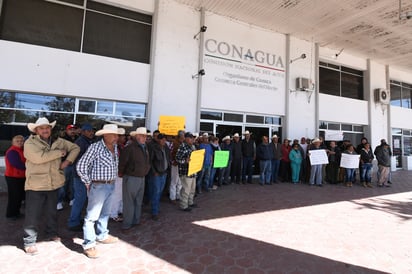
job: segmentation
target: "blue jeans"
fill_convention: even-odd
[[[88,197],[88,201],[87,212],[84,221],[83,230],[84,234],[83,249],[88,249],[96,246],[96,240],[100,241],[104,240],[108,237],[109,231],[107,227],[110,214],[111,196],[114,190],[114,184],[103,184],[93,183],[90,185],[90,189]],[[94,227],[96,222],[96,232]]]
[[[271,171],[272,175],[271,176],[271,181],[275,183],[276,182],[278,177],[280,164],[280,160],[278,159],[275,159],[271,160]]]
[[[363,162],[361,171],[362,169],[361,175],[360,173],[361,179],[359,179],[363,182],[370,183],[371,181],[371,177],[372,165],[373,167],[372,163],[364,163]]]
[[[242,177],[242,181],[245,182],[246,180],[246,174],[247,176],[247,181],[248,183],[252,183],[253,167],[254,162],[253,157],[243,157],[243,162]]]
[[[151,209],[152,215],[158,215],[159,211],[159,208],[160,200],[163,190],[165,186],[167,174],[165,173],[164,175],[160,175],[156,176],[155,175],[151,175],[150,182],[150,189],[151,205]]]
[[[204,165],[202,170],[197,178],[196,182],[196,186],[198,190],[201,190],[202,187],[207,190],[209,187],[209,181],[211,168],[210,164],[209,166]]]
[[[63,202],[64,198],[69,198],[67,199],[71,200],[74,198],[73,195],[73,188],[74,170],[74,166],[72,165],[68,165],[64,170],[65,179],[65,183],[58,191],[58,201],[56,202]]]
[[[311,168],[310,181],[308,182],[312,185],[316,183],[318,185],[322,185],[322,166],[321,164],[319,165],[312,165]]]
[[[211,188],[213,187],[214,183],[214,178],[216,174],[216,170],[218,169],[214,168],[211,168],[210,173],[209,182],[208,187]]]
[[[81,213],[87,199],[87,190],[84,184],[79,177],[74,177],[73,184],[73,191],[74,197],[73,204],[71,208],[70,216],[68,220],[68,226],[70,227],[74,227],[80,225],[81,221]]]
[[[266,184],[270,184],[271,180],[271,160],[260,160],[260,184],[264,185],[266,182]]]
[[[345,173],[346,177],[345,181],[348,182],[353,182],[355,173],[355,170],[357,169],[353,168],[345,168]]]

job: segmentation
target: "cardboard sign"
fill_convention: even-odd
[[[159,131],[163,134],[169,135],[176,136],[179,130],[184,130],[185,128],[185,117],[183,116],[160,116],[159,123]]]

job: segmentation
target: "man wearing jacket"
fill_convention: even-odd
[[[39,224],[43,210],[46,215],[46,232],[48,240],[59,241],[57,226],[57,211],[56,207],[58,195],[58,189],[64,185],[65,180],[64,173],[64,169],[75,161],[80,149],[77,145],[61,138],[56,139],[51,137],[52,128],[56,125],[56,121],[49,123],[48,119],[43,117],[38,119],[35,123],[28,123],[28,129],[36,134],[29,137],[24,145],[24,155],[26,159],[26,180],[25,184],[26,196],[26,215],[24,227],[24,249],[27,254],[34,255],[38,253],[36,245]],[[65,157],[64,161],[61,160]]]
[[[129,133],[134,139],[132,143],[125,147],[120,156],[119,169],[119,176],[123,178],[122,192],[123,194],[123,217],[122,230],[125,232],[134,226],[140,223],[142,203],[144,195],[145,185],[145,177],[148,173],[150,169],[150,156],[146,142],[147,132],[146,128],[140,127]]]
[[[150,178],[149,182],[152,216],[152,220],[157,221],[158,219],[160,199],[166,182],[167,172],[169,167],[170,159],[170,152],[168,147],[166,144],[166,136],[160,133],[154,138],[154,142],[149,148],[150,157],[151,163]]]

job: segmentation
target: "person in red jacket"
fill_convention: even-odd
[[[5,174],[5,178],[7,183],[8,191],[8,201],[6,213],[6,217],[11,220],[15,220],[22,216],[20,212],[21,204],[24,199],[25,195],[24,184],[25,186],[25,169],[26,171],[25,162],[26,160],[23,154],[24,139],[22,135],[17,135],[12,138],[12,146],[6,151],[5,158],[6,167]]]

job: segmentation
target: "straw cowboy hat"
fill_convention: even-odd
[[[40,119],[39,117],[35,123],[28,123],[28,128],[31,132],[35,132],[35,130],[38,126],[42,126],[47,125],[52,127],[50,128],[54,128],[55,124],[56,126],[56,121],[50,123],[48,119],[44,117],[41,117]]]
[[[231,139],[229,135],[225,136],[222,140],[223,141],[230,140]]]
[[[272,139],[277,138],[279,137],[275,134],[275,135],[272,136]]]
[[[251,135],[252,133],[247,130],[242,134],[245,135]]]
[[[142,135],[147,135],[147,129],[144,127],[138,127],[135,131],[131,131],[130,134],[130,136],[134,136],[139,134]]]
[[[238,133],[235,133],[233,136],[233,138],[237,137],[238,139],[240,137]]]
[[[124,135],[124,129],[118,128],[119,127],[115,124],[107,124],[103,126],[103,128],[95,133],[96,136],[100,136],[106,134],[122,134],[122,131]]]

